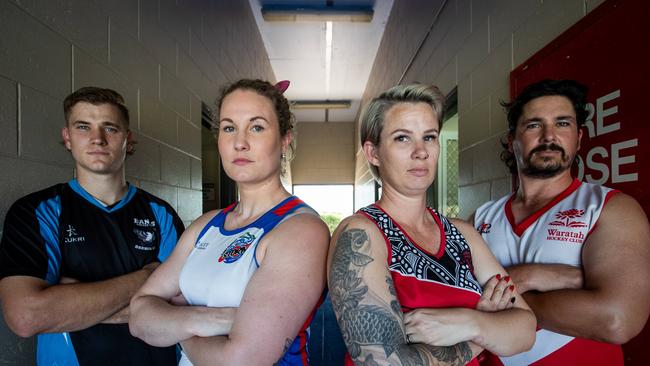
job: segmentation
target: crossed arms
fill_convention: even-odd
[[[485,347],[491,345],[483,341],[490,339],[497,344],[505,344],[510,349],[495,349],[507,353],[520,352],[531,347],[534,337],[534,318],[520,297],[515,294],[519,307],[497,313],[486,314],[470,309],[421,309],[437,312],[436,326],[441,334],[451,330],[454,334],[436,344],[418,343],[408,344],[406,335],[407,330],[386,261],[387,249],[383,238],[376,227],[366,219],[359,216],[352,216],[344,221],[334,235],[330,256],[329,279],[330,293],[341,331],[351,357],[357,365],[465,365]],[[500,268],[492,256],[493,264],[483,266],[489,269],[477,279],[482,283],[498,271],[488,274],[496,268]],[[433,316],[424,313],[417,315],[424,321]],[[462,325],[460,319],[475,319]]]

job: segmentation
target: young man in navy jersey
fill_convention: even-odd
[[[171,252],[184,228],[178,216],[168,203],[126,182],[124,164],[127,153],[133,153],[133,142],[129,125],[129,114],[121,95],[112,90],[85,86],[70,95],[64,101],[65,125],[62,130],[63,143],[71,153],[76,165],[76,179],[28,195],[15,202],[7,213],[0,248],[0,299],[5,320],[11,330],[21,337],[37,336],[37,364],[42,365],[136,365],[171,365],[176,363],[176,347],[159,348],[153,347],[130,335],[128,328],[129,304],[131,297],[152,272]]]

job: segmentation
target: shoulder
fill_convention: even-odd
[[[459,232],[464,236],[468,244],[476,242],[481,240],[480,234],[476,230],[472,224],[464,220],[457,218],[448,219],[452,225],[456,227]]]
[[[65,184],[58,184],[48,188],[28,194],[16,200],[10,207],[7,216],[9,216],[9,213],[14,214],[24,211],[33,212],[42,204],[52,200],[56,200],[60,197]]]
[[[150,204],[154,204],[159,206],[163,206],[165,208],[170,211],[175,212],[175,211],[169,203],[163,199],[158,197],[153,194],[138,187],[135,187],[136,191],[136,193],[135,194],[139,196],[143,199]]]
[[[606,199],[602,212],[599,219],[599,225],[602,225],[601,220],[602,218],[606,218],[609,223],[616,224],[631,218],[643,218],[647,219],[644,211],[636,199],[629,195],[619,191],[612,190]]]
[[[375,223],[368,217],[361,213],[356,213],[341,221],[336,231],[337,233],[352,229],[359,229],[369,231],[375,231],[379,232],[379,230]]]
[[[283,246],[288,245],[285,243],[291,243],[294,245],[299,245],[303,243],[310,245],[315,245],[319,243],[327,244],[329,237],[329,230],[327,226],[313,210],[307,207],[304,207],[297,210],[284,220],[270,232],[267,239],[273,242],[278,240],[284,242]],[[286,238],[292,238],[295,240],[286,240]]]

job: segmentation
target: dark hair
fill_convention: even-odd
[[[586,106],[586,97],[588,89],[585,85],[573,80],[556,80],[546,79],[527,86],[514,100],[509,103],[503,102],[500,103],[504,108],[507,113],[508,129],[507,136],[513,136],[525,105],[534,99],[545,96],[562,96],[567,98],[572,103],[576,116],[576,120],[579,130],[585,124],[588,113]],[[502,141],[503,150],[500,155],[501,160],[506,164],[512,174],[517,172],[516,160],[513,153],[509,151],[507,141]]]
[[[224,87],[217,102],[217,113],[220,113],[222,104],[226,96],[237,90],[250,90],[270,100],[273,105],[276,115],[278,119],[280,134],[283,138],[288,132],[292,132],[293,138],[286,154],[285,160],[290,161],[293,156],[295,148],[295,139],[296,135],[294,129],[294,120],[290,108],[289,103],[280,90],[270,83],[259,79],[241,79],[233,83]]]
[[[70,116],[71,110],[78,102],[86,102],[94,105],[107,104],[114,105],[118,110],[121,116],[123,122],[128,130],[129,124],[129,112],[121,95],[115,91],[111,89],[88,86],[80,88],[66,97],[63,103],[64,115],[67,124]]]

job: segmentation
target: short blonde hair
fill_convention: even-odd
[[[408,84],[406,85],[397,85],[382,93],[377,97],[371,100],[365,107],[361,116],[360,137],[361,147],[367,141],[371,142],[373,145],[378,146],[380,142],[380,136],[384,126],[384,121],[386,113],[395,105],[401,103],[426,103],[432,108],[438,120],[440,127],[442,127],[443,110],[445,97],[437,86],[422,84]],[[377,182],[381,183],[380,176],[376,166],[368,162],[369,169]]]

